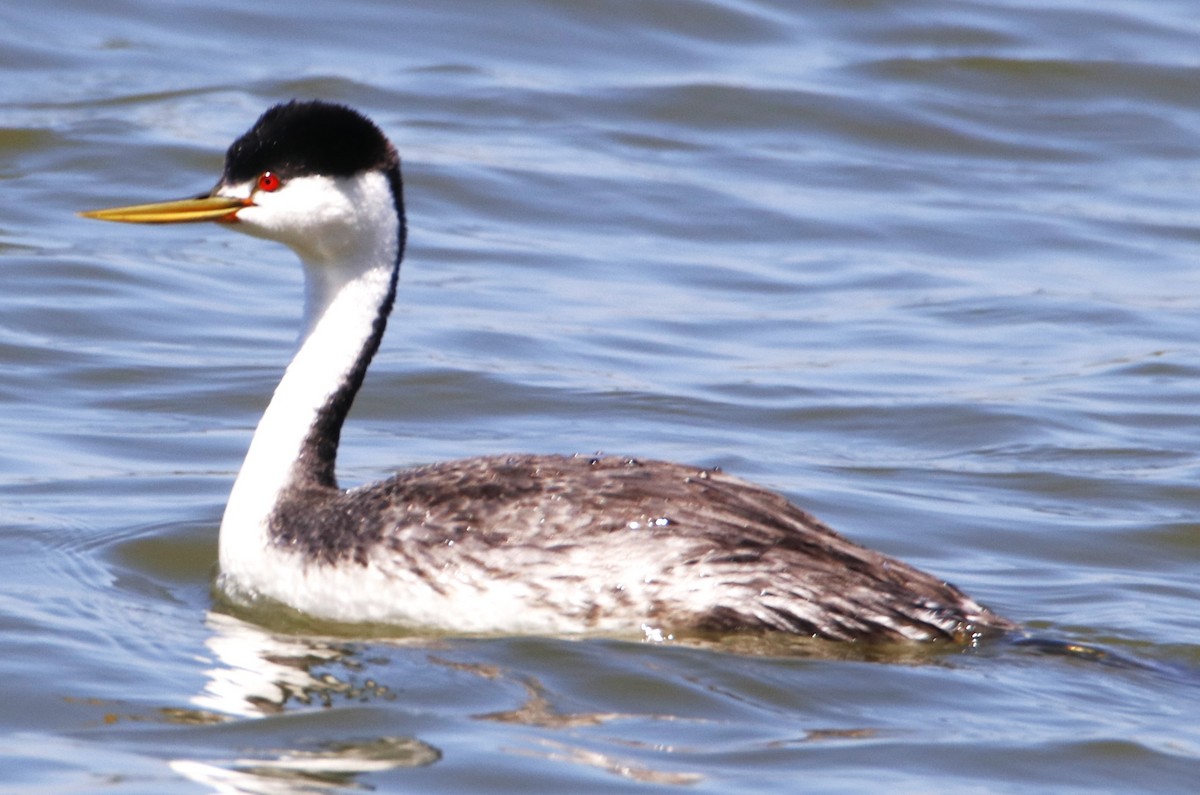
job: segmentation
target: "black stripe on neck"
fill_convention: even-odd
[[[318,412],[313,425],[304,439],[299,456],[294,466],[289,489],[300,488],[337,489],[336,460],[342,426],[365,377],[368,368],[381,343],[396,296],[399,272],[405,249],[407,233],[399,159],[395,157],[394,164],[386,171],[399,223],[397,256],[391,274],[387,293],[372,324],[372,329],[345,380]]]

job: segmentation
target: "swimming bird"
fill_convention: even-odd
[[[380,342],[394,301],[407,232],[398,152],[375,124],[352,108],[321,101],[294,101],[271,107],[227,149],[222,176],[212,191],[197,198],[87,212],[85,217],[136,223],[214,222],[230,229],[284,243],[297,254],[304,268],[306,294],[300,343],[259,423],[231,492],[219,531],[220,586],[237,599],[272,599],[314,616],[340,622],[376,622],[464,633],[643,634],[648,638],[689,631],[779,631],[835,640],[946,640],[963,643],[1016,626],[936,577],[848,540],[780,495],[715,469],[651,460],[603,456],[513,455],[480,457],[408,468],[381,482],[342,490],[334,474],[341,429]]]

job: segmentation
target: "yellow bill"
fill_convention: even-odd
[[[217,196],[209,196],[197,198],[136,205],[81,212],[80,216],[101,220],[118,222],[152,224],[234,220],[236,211],[250,205],[251,200]]]

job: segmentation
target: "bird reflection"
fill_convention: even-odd
[[[206,621],[212,632],[205,644],[213,654],[204,690],[192,699],[192,710],[176,710],[172,717],[177,722],[204,724],[232,723],[284,713],[289,706],[331,706],[340,701],[359,702],[394,698],[390,692],[370,679],[357,682],[360,665],[349,647],[318,639],[274,635],[232,616],[210,612]],[[376,736],[358,739],[327,741],[300,748],[268,748],[226,759],[182,758],[170,761],[171,770],[218,793],[253,793],[257,795],[286,795],[362,787],[357,778],[365,773],[432,764],[442,758],[439,749],[413,737]]]

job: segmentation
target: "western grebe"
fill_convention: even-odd
[[[709,468],[614,457],[527,455],[482,457],[406,469],[387,481],[340,490],[334,470],[341,428],[384,332],[395,294],[406,234],[399,156],[375,124],[350,108],[318,101],[275,105],[229,147],[220,182],[201,198],[86,212],[91,218],[139,223],[209,221],[286,244],[298,254],[305,271],[306,299],[300,344],[256,430],[219,527],[220,585],[238,598],[271,598],[315,616],[341,622],[380,622],[460,632],[536,633],[644,633],[649,637],[689,630],[775,630],[837,640],[971,640],[982,634],[1012,630],[1016,625],[978,604],[957,588],[888,556],[852,543],[775,493]]]

